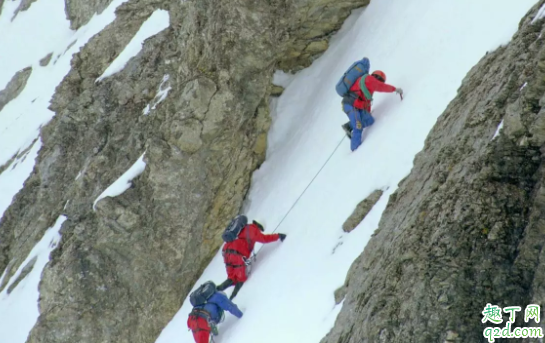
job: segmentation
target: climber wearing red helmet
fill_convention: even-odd
[[[366,74],[358,78],[350,87],[347,95],[342,99],[343,111],[347,114],[351,121],[343,125],[343,128],[351,139],[351,150],[353,151],[358,148],[361,143],[361,135],[364,128],[374,124],[374,119],[371,115],[371,107],[372,95],[376,92],[396,93],[402,96],[403,92],[402,90],[386,83],[386,76],[383,71],[377,70],[370,74]]]
[[[352,106],[357,109],[362,109],[370,113],[371,113],[371,100],[368,100],[360,86],[361,79],[364,78],[364,83],[371,96],[376,92],[382,92],[391,93],[395,92],[402,93],[402,91],[394,86],[385,83],[386,81],[386,74],[382,71],[378,70],[369,75],[365,75],[357,79],[354,83],[350,89],[350,92],[355,93],[357,96]]]

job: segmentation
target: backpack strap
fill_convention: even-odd
[[[365,84],[365,80],[368,75],[369,77],[369,74],[364,74],[360,79],[360,83],[359,85],[364,95],[367,100],[372,101],[372,96],[370,92],[367,88]]]
[[[210,315],[206,310],[193,308],[189,316],[196,319],[198,318],[202,318],[206,320],[210,327],[212,325]],[[197,327],[197,328],[193,330],[194,329],[190,330],[194,333],[201,332],[199,331],[211,332],[211,329],[207,329],[199,327]]]
[[[238,255],[244,257],[239,251],[232,249],[225,249],[224,252],[224,254],[231,254]]]
[[[207,311],[203,309],[193,308],[193,309],[190,314],[190,316],[192,316],[202,318],[208,321],[209,321],[210,317],[210,315]]]
[[[246,240],[249,248],[250,244],[250,230],[249,226],[248,226],[246,234]]]
[[[239,251],[231,249],[225,249],[223,252],[224,257],[227,254],[232,254],[240,256],[245,260],[245,257]],[[239,268],[247,266],[244,264],[235,264],[225,263],[227,267],[228,266],[234,268]]]

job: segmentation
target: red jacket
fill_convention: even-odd
[[[391,93],[395,91],[396,87],[382,82],[378,80],[374,77],[368,74],[365,80],[365,85],[371,94],[372,96],[374,92],[382,92]],[[354,82],[354,83],[350,89],[350,91],[355,93],[359,96],[355,101],[353,106],[358,109],[363,109],[370,113],[371,111],[371,101],[366,99],[363,92],[360,87],[360,83],[361,77]]]
[[[247,259],[249,258],[254,248],[256,242],[263,243],[268,243],[277,241],[279,238],[279,234],[263,234],[257,225],[253,224],[248,224],[240,232],[237,239],[224,245],[222,250],[228,276],[234,283],[239,282],[245,282],[247,279],[246,270],[243,257]]]

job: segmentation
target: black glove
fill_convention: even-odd
[[[257,226],[259,226],[257,227],[261,230],[260,231],[264,232],[264,228],[261,224],[254,220],[253,219],[252,223]]]
[[[278,235],[280,240],[283,242],[287,236],[286,234],[279,233]]]

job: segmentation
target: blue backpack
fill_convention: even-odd
[[[369,73],[370,63],[368,58],[364,58],[361,60],[356,62],[347,70],[339,81],[336,85],[336,91],[340,97],[345,97],[349,92],[349,90],[358,78],[365,75]]]
[[[233,219],[224,231],[222,235],[222,239],[227,243],[236,240],[238,236],[242,230],[247,224],[249,219],[245,216],[243,215],[239,215]]]

